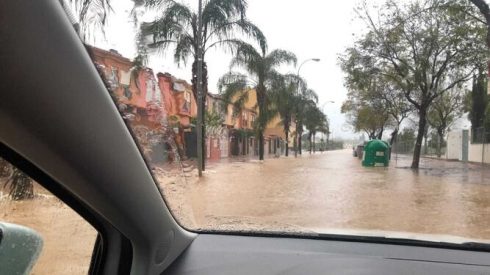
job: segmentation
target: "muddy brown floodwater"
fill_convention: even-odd
[[[459,236],[469,238],[490,240],[490,168],[482,169],[481,165],[430,159],[422,159],[419,172],[408,169],[412,159],[408,156],[399,156],[397,160],[392,159],[389,168],[363,168],[359,160],[353,157],[351,149],[293,158],[268,159],[262,163],[257,161],[239,162],[224,161],[216,163],[210,163],[203,178],[194,184],[187,183],[183,203],[192,205],[192,213],[187,214],[195,221],[187,226],[203,229],[325,232],[336,232],[340,230],[376,230]]]
[[[410,156],[401,156],[387,168],[363,168],[357,158],[352,157],[351,150],[344,150],[285,158],[269,159],[262,163],[255,160],[229,159],[218,162],[209,162],[203,178],[199,179],[192,163],[177,164],[155,167],[153,171],[161,186],[166,201],[177,220],[187,228],[201,230],[300,232],[309,233],[344,233],[384,235],[394,231],[403,233],[395,237],[420,237],[411,233],[432,235],[424,238],[442,240],[432,234],[453,236],[490,241],[490,168],[475,164],[429,159],[422,159],[421,168],[418,172],[409,169]],[[34,268],[33,274],[87,274],[96,232],[91,226],[63,203],[36,184],[36,196],[33,200],[11,201],[0,191],[0,220],[29,226],[40,232],[44,240],[44,248],[38,262]]]
[[[88,272],[92,253],[97,233],[93,227],[70,208],[39,185],[34,184],[35,198],[21,201],[12,201],[6,197],[6,190],[0,189],[0,221],[15,223],[29,227],[37,231],[43,239],[43,247],[40,255],[33,269],[31,274],[36,275],[67,274],[87,274]],[[3,186],[4,179],[0,178],[0,187]]]

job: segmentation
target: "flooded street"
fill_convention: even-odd
[[[61,274],[87,274],[88,272],[97,232],[92,226],[70,208],[39,185],[35,183],[34,187],[36,196],[32,199],[19,201],[13,201],[5,197],[5,190],[0,190],[0,221],[18,224],[29,227],[37,231],[43,237],[43,248],[38,260],[30,274],[36,275]],[[4,181],[0,178],[0,185]]]
[[[225,162],[210,164],[204,177],[191,187],[187,200],[191,202],[196,226],[205,229],[255,230],[280,231],[333,232],[337,230],[377,230],[449,235],[480,239],[490,239],[490,169],[482,170],[480,165],[429,159],[422,159],[421,168],[417,173],[409,168],[411,161],[410,156],[398,156],[398,160],[393,159],[389,168],[366,168],[361,166],[359,159],[353,157],[351,150],[342,150],[293,158],[267,159],[263,164],[253,160],[248,162]]]
[[[235,158],[209,163],[202,179],[197,179],[197,172],[191,162],[154,168],[154,173],[162,187],[165,199],[179,223],[190,229],[245,231],[259,231],[387,235],[394,237],[420,238],[420,234],[434,234],[443,236],[427,236],[432,240],[458,240],[447,235],[490,241],[490,167],[482,169],[481,165],[423,158],[419,172],[408,169],[412,159],[405,155],[392,160],[389,167],[366,168],[361,166],[360,160],[352,156],[351,149],[287,158],[283,157],[267,159],[262,163],[256,160],[240,159]],[[32,200],[12,201],[6,198],[5,193],[0,193],[0,218],[4,221],[26,225],[38,231],[44,238],[44,249],[32,274],[86,274],[89,264],[96,233],[81,217],[44,189],[35,184],[36,197]],[[63,262],[54,261],[63,256]],[[185,178],[179,172],[185,170]]]

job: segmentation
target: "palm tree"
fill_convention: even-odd
[[[272,106],[272,98],[274,89],[283,79],[282,75],[277,72],[276,68],[282,65],[289,64],[296,64],[297,60],[296,56],[292,53],[288,51],[278,49],[271,51],[268,55],[262,47],[261,52],[257,51],[254,47],[248,44],[242,44],[237,50],[236,55],[232,58],[230,68],[240,68],[246,71],[247,74],[232,71],[222,76],[219,82],[219,88],[225,102],[234,102],[235,105],[245,101],[244,99],[248,94],[249,90],[254,89],[257,96],[257,102],[258,116],[254,126],[259,140],[259,159],[264,160],[264,131],[269,121],[273,118],[276,113]],[[238,95],[238,100],[231,100],[236,98]]]
[[[303,129],[305,125],[306,113],[308,109],[307,106],[315,106],[318,102],[318,97],[316,93],[312,90],[307,88],[306,84],[301,85],[294,105],[293,114],[296,124],[295,140],[297,144],[297,150],[301,155],[302,151],[302,143]]]
[[[139,53],[146,53],[146,47],[163,51],[168,50],[171,45],[175,46],[173,53],[176,64],[186,63],[189,57],[193,57],[192,70],[192,76],[193,94],[197,103],[197,66],[199,57],[202,61],[202,72],[203,98],[205,99],[208,92],[208,73],[204,55],[211,49],[218,47],[223,47],[233,52],[245,42],[237,37],[245,36],[256,40],[264,52],[267,47],[266,39],[261,30],[246,18],[247,0],[209,0],[204,3],[202,14],[202,26],[201,41],[199,41],[198,14],[186,5],[172,0],[149,0],[144,3],[147,8],[158,10],[163,10],[162,15],[152,22],[142,23],[139,36],[143,43],[138,43],[141,48]],[[205,100],[203,100],[202,114],[204,118]],[[199,45],[202,50],[202,56],[198,56]],[[150,41],[146,42],[147,36],[151,37]],[[203,129],[203,141],[205,137],[205,129]],[[205,142],[202,148],[204,156]]]
[[[281,123],[283,127],[287,144],[289,144],[289,138],[290,128],[293,121],[297,116],[297,112],[303,109],[302,107],[304,99],[314,100],[318,99],[316,93],[312,90],[308,89],[305,80],[297,76],[297,74],[289,74],[284,76],[284,80],[279,83],[279,87],[273,91],[273,100],[274,106],[281,118]],[[289,156],[289,147],[286,146],[285,156]]]
[[[328,127],[328,121],[324,113],[319,109],[317,105],[310,101],[310,104],[305,105],[305,111],[304,124],[306,128],[309,132],[308,134],[309,144],[309,150],[311,154],[315,149],[315,136],[317,132],[327,131]]]
[[[109,15],[112,11],[111,0],[59,0],[59,2],[67,14],[68,17],[71,22],[83,41],[89,40],[90,38],[95,39],[96,33],[99,32],[104,35],[104,29],[107,24]],[[135,6],[140,5],[142,0],[134,0]]]

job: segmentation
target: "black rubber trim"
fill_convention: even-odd
[[[103,265],[104,247],[102,237],[100,233],[98,233],[94,244],[93,252],[91,258],[89,270],[88,274],[100,274],[103,269]]]
[[[107,228],[107,223],[105,223],[103,218],[74,196],[60,184],[30,162],[0,141],[0,156],[25,173],[71,208],[97,230],[98,234],[96,239],[89,270],[89,274],[100,274],[104,269],[104,263],[107,256],[107,249],[108,245],[107,240],[108,240],[107,233],[117,231],[121,239],[121,249],[119,259],[124,259],[124,261],[120,261],[118,274],[129,274],[131,269],[132,247],[130,241],[119,232],[113,228]]]

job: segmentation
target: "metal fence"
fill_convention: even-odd
[[[402,154],[413,154],[415,147],[415,142],[396,142],[392,145],[392,149],[391,149],[393,153]],[[421,155],[424,156],[438,156],[438,150],[437,145],[430,142],[424,142],[421,147]],[[444,156],[446,152],[446,144],[443,144],[440,149],[440,156]]]
[[[471,139],[471,143],[474,144],[490,143],[490,129],[486,129],[483,127],[478,128],[472,129]]]

